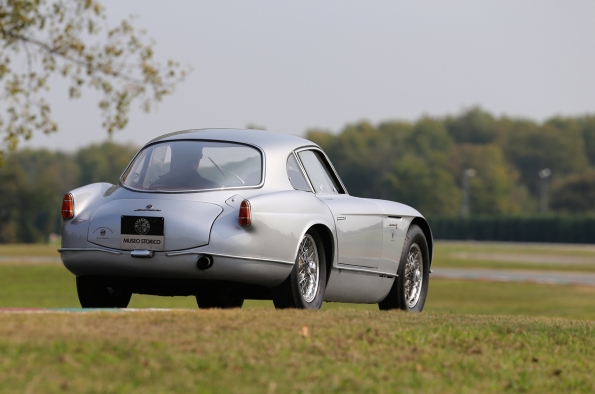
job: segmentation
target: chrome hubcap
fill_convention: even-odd
[[[423,259],[420,247],[416,244],[412,244],[409,251],[405,268],[405,283],[404,287],[405,293],[405,299],[406,303],[409,308],[414,308],[418,302],[421,292],[423,281]]]
[[[298,277],[300,289],[302,296],[306,302],[312,302],[316,296],[319,284],[319,266],[317,249],[313,238],[307,233],[300,244],[298,254]]]

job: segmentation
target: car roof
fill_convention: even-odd
[[[288,152],[303,146],[318,146],[318,145],[306,139],[292,135],[278,132],[251,129],[210,128],[212,129],[199,129],[179,131],[163,135],[150,141],[149,144],[157,142],[177,140],[215,140],[244,143],[257,146],[261,148],[265,151],[278,150]]]

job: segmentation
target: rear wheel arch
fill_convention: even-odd
[[[326,226],[318,223],[310,226],[301,238],[298,245],[295,263],[289,276],[280,284],[272,289],[273,303],[277,309],[293,308],[302,309],[320,309],[324,300],[324,296],[328,277],[327,271],[332,267],[332,259],[334,247],[332,234]],[[330,261],[326,260],[330,257]]]
[[[328,283],[332,269],[335,253],[335,240],[331,230],[327,226],[323,224],[315,224],[308,229],[305,233],[310,233],[314,232],[320,239],[324,246],[324,250],[326,267],[326,283]]]
[[[411,222],[410,226],[415,225],[419,226],[423,232],[425,237],[428,244],[429,254],[430,259],[429,263],[429,267],[431,267],[433,260],[433,252],[434,244],[431,230],[429,224],[425,218],[421,217],[415,217]]]

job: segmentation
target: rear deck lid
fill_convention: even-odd
[[[88,241],[101,246],[122,250],[144,249],[169,251],[187,249],[207,245],[209,241],[210,233],[213,222],[223,210],[219,205],[202,202],[180,200],[124,199],[109,202],[100,208],[93,217],[90,223],[88,235]]]

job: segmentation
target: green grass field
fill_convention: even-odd
[[[375,305],[324,304],[322,311],[275,311],[270,301],[246,301],[244,309],[232,311],[198,310],[192,297],[157,297],[134,295],[130,307],[182,308],[174,311],[60,313],[42,314],[0,313],[0,392],[55,393],[69,392],[82,393],[198,392],[285,393],[368,392],[372,393],[417,392],[593,392],[595,387],[592,371],[595,366],[595,288],[586,287],[433,279],[423,314],[381,313]],[[74,278],[60,263],[37,263],[26,260],[31,257],[56,257],[55,246],[0,246],[0,307],[78,307]],[[564,256],[576,257],[569,264],[575,269],[588,263],[595,252],[588,247],[578,250],[563,246],[523,247],[507,244],[437,243],[435,266],[497,267],[566,269],[569,265]],[[550,256],[545,264],[540,263],[541,256]],[[490,254],[498,257],[495,261],[485,260]]]
[[[454,315],[439,313],[412,314],[344,309],[318,312],[261,310],[242,310],[45,314],[0,314],[0,391],[34,393],[228,393],[403,393],[426,392],[440,393],[529,392],[593,392],[595,385],[592,373],[595,359],[595,322],[525,317]]]

